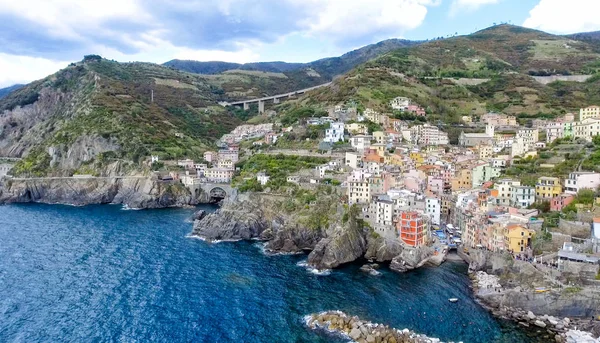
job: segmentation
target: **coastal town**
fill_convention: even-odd
[[[599,202],[600,173],[578,167],[566,172],[564,177],[547,176],[542,172],[534,180],[528,175],[507,175],[512,168],[549,154],[549,147],[590,145],[600,132],[600,109],[597,105],[583,108],[577,114],[569,113],[556,120],[535,120],[528,127],[519,125],[514,116],[491,113],[482,116],[477,124],[484,132],[460,133],[457,144],[451,146],[447,133],[441,128],[426,123],[414,125],[368,108],[361,114],[354,107],[336,106],[327,117],[307,118],[296,126],[280,127],[273,123],[240,126],[219,141],[220,150],[204,152],[204,161],[180,160],[175,163],[186,172],[170,172],[171,176],[187,185],[206,183],[230,183],[236,173],[236,164],[254,154],[295,153],[301,151],[277,149],[277,139],[293,132],[315,126],[324,127],[318,149],[304,154],[329,158],[328,162],[314,168],[287,175],[288,184],[302,187],[325,183],[334,184],[344,191],[343,202],[360,207],[361,215],[377,233],[387,238],[400,240],[408,246],[416,247],[437,242],[468,253],[469,249],[484,249],[495,252],[507,251],[522,259],[532,259],[541,253],[539,248],[553,246],[555,254],[545,262],[557,264],[582,263],[596,277],[600,248],[600,212],[595,216],[595,204]],[[421,116],[424,110],[409,99],[399,97],[390,102],[390,108]],[[253,175],[261,186],[268,188],[270,176],[265,170]],[[567,157],[559,155],[547,165],[549,171]],[[469,116],[464,124],[473,124]],[[331,150],[336,143],[342,148]]]

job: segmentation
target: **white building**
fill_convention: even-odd
[[[575,138],[583,138],[589,141],[591,141],[593,137],[600,134],[600,119],[588,118],[580,122],[573,123],[573,133]]]
[[[378,225],[389,226],[393,226],[394,210],[394,202],[386,195],[382,195],[373,200],[370,206],[371,218],[374,223]]]
[[[257,181],[263,186],[267,184],[270,178],[271,177],[267,175],[263,172],[259,172],[256,177]]]
[[[326,130],[325,138],[324,140],[325,142],[334,143],[342,141],[344,141],[344,123],[339,122],[335,122],[330,124],[330,128]]]
[[[557,139],[563,138],[564,134],[564,128],[563,123],[550,123],[545,127],[546,133],[546,143],[550,143]]]
[[[395,110],[402,110],[406,109],[410,104],[411,106],[411,101],[409,98],[403,97],[396,97],[390,102],[390,106]]]
[[[600,173],[588,172],[574,172],[569,174],[568,178],[565,179],[565,193],[573,194],[577,194],[580,190],[585,189],[589,189],[596,190],[600,185]]]
[[[441,203],[440,199],[436,198],[428,197],[425,202],[425,212],[429,217],[431,219],[431,223],[435,225],[440,225],[441,205]]]
[[[501,179],[496,181],[494,185],[494,189],[498,190],[497,205],[510,206],[513,199],[514,187],[521,186],[520,181],[509,179]]]
[[[206,179],[210,182],[225,183],[229,183],[231,180],[233,176],[234,171],[230,169],[212,168],[210,168],[205,171],[205,175]]]
[[[345,157],[345,165],[346,165],[353,169],[356,169],[362,166],[362,155],[359,154],[355,152],[346,152]]]
[[[522,138],[525,144],[529,146],[533,146],[535,143],[539,141],[539,129],[535,129],[531,128],[533,129],[521,129],[517,131],[515,138],[517,140],[520,138]]]
[[[350,138],[350,142],[352,147],[360,151],[364,151],[364,150],[369,148],[371,144],[371,139],[372,141],[373,137],[368,135],[357,135]]]
[[[535,195],[536,197],[535,187],[523,186],[513,185],[510,189],[512,199],[511,201],[511,205],[517,207],[525,208],[529,206],[535,202]]]
[[[445,145],[449,144],[448,134],[440,130],[437,127],[426,124],[414,126],[411,130],[410,138],[412,138],[412,143],[422,145]]]

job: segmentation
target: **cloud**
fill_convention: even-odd
[[[529,12],[529,16],[522,25],[527,27],[555,33],[574,33],[600,30],[600,21],[598,15],[600,12],[600,1],[594,0],[542,0]]]
[[[0,0],[0,51],[7,54],[35,56],[50,59],[80,59],[82,55],[95,52],[90,48],[101,46],[129,55],[135,55],[156,46],[156,42],[167,42],[176,47],[189,50],[234,52],[240,50],[240,46],[274,43],[286,35],[299,34],[318,37],[326,37],[333,44],[343,46],[356,46],[358,42],[372,42],[375,38],[401,35],[405,31],[418,27],[424,20],[429,7],[437,5],[441,0],[300,0],[114,0],[92,1],[64,0]]]
[[[7,55],[7,54],[0,53],[0,70],[2,71],[0,74],[0,88],[6,87],[18,83],[27,83],[33,80],[42,78],[57,71],[58,70],[67,66],[70,62],[62,61],[54,61],[45,59],[26,56]]]
[[[450,8],[450,15],[453,16],[461,12],[471,12],[476,10],[485,5],[496,4],[501,0],[454,0]]]
[[[301,20],[301,31],[308,35],[319,36],[325,36],[337,42],[344,44],[351,44],[359,40],[361,45],[365,43],[365,39],[369,42],[373,42],[372,36],[388,38],[392,36],[396,37],[409,30],[416,28],[422,24],[428,11],[428,7],[437,6],[440,2],[436,0],[379,0],[375,2],[368,0],[300,0],[307,9],[312,9],[312,13]]]

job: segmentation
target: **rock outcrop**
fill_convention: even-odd
[[[390,269],[394,270],[394,271],[403,273],[420,267],[426,264],[431,256],[433,255],[433,249],[429,247],[419,247],[415,248],[411,247],[405,247],[399,255],[393,258],[390,264]]]
[[[68,204],[80,206],[94,204],[122,204],[132,208],[141,209],[175,207],[182,207],[199,203],[184,186],[178,183],[170,184],[146,178],[47,178],[45,179],[13,179],[5,181],[0,188],[0,203],[22,203],[33,202],[53,204]]]
[[[241,201],[229,199],[224,202],[219,210],[214,213],[209,214],[194,222],[192,235],[196,236],[208,241],[235,240],[247,240],[261,237],[268,225],[268,220],[265,215],[263,208],[259,202],[248,200]]]
[[[378,262],[389,262],[395,257],[401,254],[403,250],[403,244],[399,240],[395,239],[386,239],[382,237],[373,237],[373,235],[367,235],[367,250],[365,254],[365,258],[370,260],[374,260]]]
[[[331,236],[321,239],[312,252],[308,255],[308,264],[313,267],[320,270],[335,268],[342,264],[354,261],[364,255],[366,248],[366,239],[360,229],[348,227],[338,227]]]

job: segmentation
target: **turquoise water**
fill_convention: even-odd
[[[442,339],[469,342],[527,342],[526,336],[511,325],[502,325],[471,299],[465,265],[461,263],[447,263],[439,268],[426,268],[402,275],[383,270],[381,276],[369,276],[358,271],[360,264],[350,265],[325,276],[314,275],[299,264],[307,257],[303,255],[283,256],[265,256],[258,243],[246,242],[211,244],[185,237],[191,230],[191,210],[181,209],[142,211],[124,211],[116,206],[73,207],[40,205],[0,206],[0,342],[319,342],[344,341],[333,336],[308,330],[303,324],[303,316],[313,312],[335,309],[400,328],[408,328]],[[447,302],[450,297],[461,298],[457,305]]]

